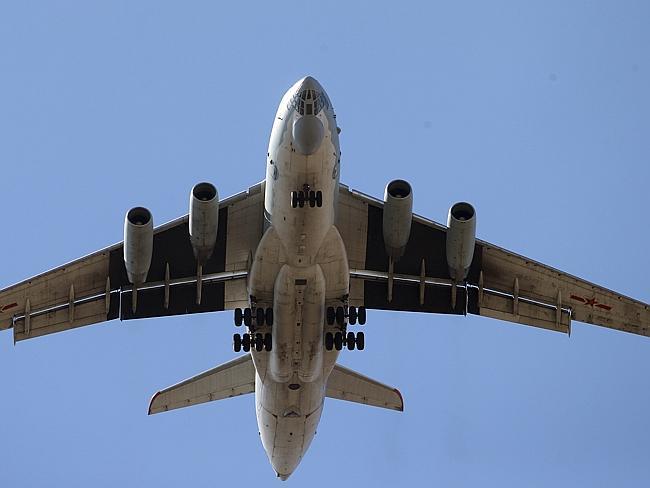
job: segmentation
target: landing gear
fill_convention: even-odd
[[[338,351],[342,350],[343,342],[343,337],[341,332],[336,332],[334,335],[334,346],[337,351]]]
[[[243,312],[243,321],[246,326],[247,327],[251,327],[252,323],[252,312],[250,308],[245,308]]]
[[[367,316],[366,315],[366,307],[364,306],[359,306],[357,312],[358,317],[357,318],[359,325],[365,325]]]
[[[305,189],[306,190],[294,191],[290,192],[291,204],[292,208],[303,208],[307,202],[310,207],[322,207],[323,201],[322,191],[316,191]]]
[[[237,307],[234,311],[234,321],[236,326],[241,326],[243,324],[250,328],[257,328],[266,325],[273,326],[273,309],[271,308],[264,309],[260,307],[254,309],[248,308],[242,309]]]
[[[325,335],[325,349],[328,351],[335,349],[340,352],[344,346],[349,350],[354,350],[355,348],[361,351],[365,349],[365,336],[363,332],[354,333],[349,331],[345,336],[342,332],[333,333],[328,331]]]
[[[345,324],[345,312],[344,308],[340,306],[336,308],[335,316],[337,325],[342,326],[346,325]]]
[[[353,332],[348,332],[347,335],[346,343],[348,350],[354,350],[355,346],[355,336]]]
[[[331,351],[333,349],[334,345],[334,337],[332,333],[331,332],[327,332],[325,336],[325,347],[327,351]]]
[[[241,326],[242,322],[248,329],[248,333],[240,334],[234,334],[233,339],[233,348],[235,352],[249,352],[253,349],[258,352],[272,350],[272,333],[260,331],[261,328],[273,325],[273,308],[256,307],[253,299],[253,308],[236,308],[234,311],[234,321],[236,326]]]
[[[239,327],[240,326],[242,325],[243,319],[243,312],[241,308],[236,308],[234,312],[234,318],[235,326]]]
[[[333,325],[335,321],[336,317],[336,312],[334,308],[335,307],[327,307],[326,312],[326,316],[327,324],[329,325]]]
[[[258,352],[264,350],[268,352],[272,350],[272,334],[270,333],[263,334],[259,333],[253,334],[245,334],[241,335],[237,333],[233,335],[233,348],[235,352],[239,352],[243,350],[245,352],[250,352],[251,348],[253,348]]]
[[[251,347],[251,343],[250,336],[249,334],[244,334],[242,338],[242,348],[244,352],[249,352]]]

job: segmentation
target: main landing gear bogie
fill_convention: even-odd
[[[272,349],[272,333],[246,333],[242,335],[236,333],[233,337],[233,346],[234,352],[241,352],[239,351],[250,352],[252,348],[259,352],[264,351],[270,352]]]
[[[334,325],[335,323],[340,327],[346,326],[346,320],[351,325],[359,324],[360,325],[365,325],[367,316],[366,313],[366,308],[363,306],[357,307],[351,306],[345,307],[340,306],[336,307],[327,307],[326,312],[327,325]],[[347,313],[345,312],[347,307]]]
[[[331,351],[334,349],[338,351],[342,350],[344,346],[348,348],[348,350],[354,350],[355,348],[359,350],[364,350],[365,346],[365,336],[363,332],[356,332],[358,333],[349,332],[345,335],[341,332],[327,332],[325,335],[325,347],[327,351]]]
[[[272,326],[273,324],[273,309],[269,307],[265,309],[260,307],[254,308],[236,308],[234,311],[234,322],[236,326],[241,326],[243,324],[248,327],[258,328],[265,325]]]

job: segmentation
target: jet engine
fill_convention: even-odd
[[[409,239],[412,219],[412,210],[413,198],[411,186],[407,181],[401,180],[393,180],[386,186],[384,196],[383,227],[383,236],[387,254],[395,261],[399,259],[403,254]]]
[[[219,209],[219,201],[216,187],[210,183],[204,182],[195,185],[192,189],[190,193],[189,228],[190,239],[195,257],[198,263],[202,265],[209,259],[213,252],[215,245],[217,236]]]
[[[464,202],[460,202],[455,204],[450,208],[447,221],[448,229],[446,239],[446,256],[450,275],[453,280],[460,282],[466,278],[473,258],[475,243],[476,219],[475,210],[471,204]]]
[[[124,228],[124,260],[128,278],[131,283],[138,285],[145,282],[151,262],[153,247],[153,220],[151,212],[147,209],[143,207],[135,207],[128,211],[125,217]]]

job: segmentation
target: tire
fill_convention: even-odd
[[[273,325],[273,309],[270,307],[266,309],[265,315],[265,319],[266,325],[271,326]]]
[[[348,332],[347,335],[346,343],[348,350],[352,351],[355,347],[355,336],[353,332]]]
[[[264,347],[267,352],[270,352],[272,349],[272,336],[270,333],[266,333],[264,336]]]
[[[334,335],[334,346],[337,351],[341,351],[343,344],[343,338],[341,332],[336,332]]]
[[[326,316],[327,324],[329,325],[333,325],[336,319],[336,313],[334,307],[327,307],[326,312]]]
[[[298,206],[301,208],[303,208],[305,204],[305,194],[303,191],[299,191],[298,194]]]
[[[250,308],[245,308],[243,311],[243,321],[246,326],[247,327],[251,327],[252,323],[252,312]]]
[[[242,347],[242,339],[240,334],[237,333],[233,335],[233,346],[234,352],[240,352]]]
[[[242,338],[242,348],[245,352],[249,352],[251,347],[250,334],[244,334]]]
[[[364,325],[366,322],[366,318],[367,318],[366,314],[366,310],[365,306],[360,306],[362,307],[358,307],[357,314],[358,312],[358,321],[359,325]]]
[[[323,200],[322,197],[322,190],[321,192],[320,190],[316,192],[316,206],[320,208],[321,207],[322,207]]]
[[[337,307],[336,310],[336,322],[339,326],[343,326],[345,323],[345,315],[343,307]]]
[[[258,333],[255,336],[254,344],[257,352],[261,352],[263,350],[264,346],[264,339],[262,334]]]
[[[348,306],[348,320],[349,324],[354,325],[356,324],[357,320],[357,311],[356,307],[352,306]]]
[[[263,308],[258,307],[256,310],[256,327],[261,327],[264,325],[265,317],[265,313]]]
[[[364,332],[358,332],[356,336],[356,345],[358,350],[364,350],[365,346],[365,339]]]
[[[309,191],[308,202],[309,200],[309,206],[312,208],[316,206],[316,196],[314,191]]]
[[[292,191],[291,194],[291,204],[292,208],[296,208],[298,205],[298,193],[294,191]]]
[[[234,318],[235,326],[239,326],[238,327],[242,325],[243,317],[243,313],[241,308],[236,308],[234,311]]]
[[[332,333],[328,331],[325,335],[325,347],[327,351],[331,351],[333,349],[334,345],[334,338]]]

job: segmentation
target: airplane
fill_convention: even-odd
[[[339,181],[341,157],[338,126],[330,97],[315,78],[308,76],[297,81],[282,97],[273,123],[267,156],[265,180],[221,201],[215,185],[201,181],[190,190],[189,214],[155,228],[151,211],[137,206],[126,212],[123,241],[0,291],[0,330],[13,329],[14,343],[101,322],[232,310],[235,326],[245,328],[233,335],[233,350],[244,355],[153,394],[149,407],[149,415],[254,392],[257,422],[263,446],[278,478],[285,481],[295,471],[314,438],[326,397],[399,411],[405,408],[400,391],[336,363],[341,350],[365,349],[365,332],[350,329],[367,321],[367,309],[459,315],[473,314],[569,334],[574,320],[645,336],[650,335],[650,306],[476,238],[476,211],[470,203],[460,201],[450,207],[446,226],[413,213],[413,190],[406,180],[389,181],[382,201],[354,190]]]

